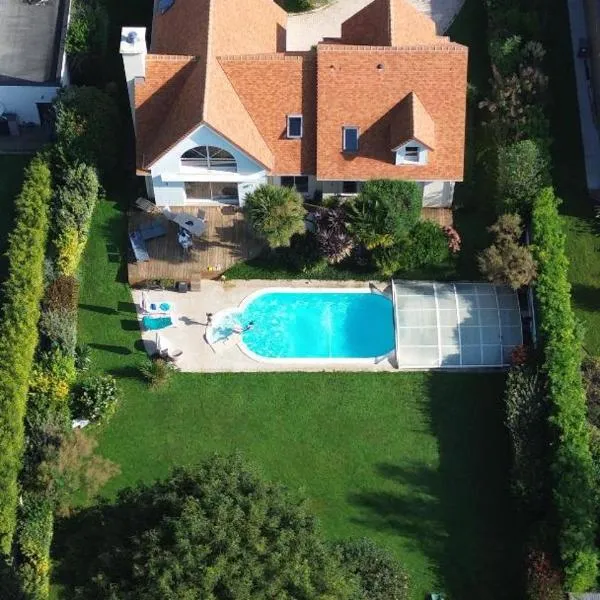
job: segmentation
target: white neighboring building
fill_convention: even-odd
[[[36,4],[21,0],[0,0],[0,135],[18,135],[19,126],[44,124],[49,118],[49,109],[60,88],[68,83],[68,73],[65,50],[65,40],[71,0],[51,0],[45,3]]]

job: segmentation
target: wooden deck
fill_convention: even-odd
[[[184,253],[177,240],[178,226],[159,215],[152,215],[136,210],[129,215],[129,231],[148,224],[158,218],[167,228],[167,235],[146,242],[150,260],[146,262],[128,262],[128,280],[131,285],[153,280],[166,279],[186,282],[195,287],[200,284],[201,279],[212,279],[216,278],[238,261],[250,259],[258,255],[262,247],[261,242],[256,239],[245,220],[241,208],[233,206],[200,206],[171,207],[172,212],[184,212],[196,215],[201,211],[205,214],[207,229],[202,238],[194,238],[194,247],[188,253]]]
[[[451,208],[432,208],[424,207],[421,211],[421,218],[424,220],[428,220],[432,221],[436,223],[442,227],[447,226],[453,226],[453,213]]]

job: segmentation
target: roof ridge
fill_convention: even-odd
[[[199,57],[192,55],[172,55],[168,54],[148,53],[146,56],[146,60],[149,60],[153,62],[165,61],[176,62],[185,62],[198,61]]]
[[[307,58],[311,58],[315,54],[314,51],[307,51],[303,52],[295,52],[291,53],[283,52],[252,54],[242,54],[222,55],[216,56],[217,60],[226,62],[231,61],[249,61],[253,60],[258,61],[265,60],[301,62]]]
[[[378,46],[356,45],[334,44],[317,44],[318,51],[325,52],[336,52],[340,53],[345,52],[384,52],[391,53],[414,52],[429,52],[468,53],[468,47],[455,42],[449,42],[445,43],[419,44],[412,45],[392,46]]]
[[[201,115],[202,121],[206,121],[209,83],[211,76],[211,64],[212,60],[211,49],[213,18],[213,9],[214,5],[213,0],[207,0],[209,4],[208,7],[208,16],[206,50],[206,64],[205,68],[206,70],[205,75],[202,104],[202,111]]]
[[[394,34],[393,36],[394,28],[394,11],[392,6],[394,2],[391,0],[387,0],[388,16],[387,24],[388,28],[388,37],[390,46],[393,46],[394,40]]]

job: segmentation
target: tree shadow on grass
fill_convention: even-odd
[[[438,440],[439,465],[413,463],[404,457],[395,462],[381,463],[375,466],[376,471],[388,482],[386,492],[366,492],[353,496],[350,501],[363,508],[362,524],[379,531],[384,530],[395,532],[427,556],[435,571],[440,584],[451,598],[476,598],[480,600],[515,600],[523,597],[523,581],[522,528],[514,511],[509,489],[510,456],[506,432],[503,425],[502,392],[504,376],[500,374],[484,374],[432,373],[429,378],[429,414],[431,430]]]
[[[123,346],[93,343],[87,344],[92,348],[125,356],[131,354],[132,350]]]
[[[117,311],[114,309],[109,307],[101,306],[86,304],[79,304],[79,308],[91,312],[95,312],[100,314],[111,315],[117,314]]]
[[[572,284],[572,293],[573,303],[576,308],[579,308],[587,311],[594,312],[600,311],[600,288],[594,286],[579,284]]]

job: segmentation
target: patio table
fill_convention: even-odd
[[[206,231],[206,224],[204,220],[188,213],[175,213],[169,218],[175,223],[179,225],[183,229],[196,236],[200,236]]]

